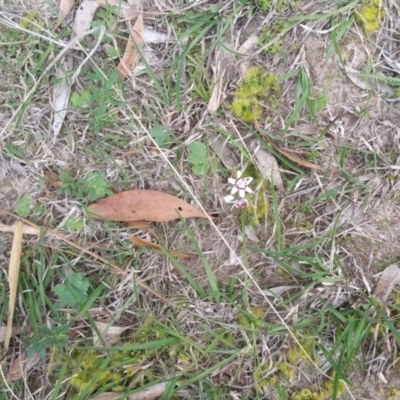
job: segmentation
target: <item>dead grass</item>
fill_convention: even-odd
[[[400,154],[399,72],[399,7],[394,0],[382,1],[385,16],[378,30],[367,34],[354,14],[363,1],[317,3],[276,1],[264,12],[256,5],[264,2],[234,1],[222,2],[196,1],[144,2],[144,27],[167,35],[160,43],[146,43],[132,80],[122,80],[114,73],[128,34],[128,24],[108,9],[98,9],[92,26],[105,25],[103,40],[83,66],[71,90],[79,96],[88,89],[91,100],[81,105],[72,102],[59,135],[53,136],[52,92],[63,48],[79,66],[96,45],[98,30],[82,40],[82,50],[66,48],[71,32],[67,23],[54,34],[55,6],[40,2],[10,2],[0,14],[1,56],[0,91],[0,223],[10,226],[21,216],[38,226],[55,230],[61,235],[25,235],[10,351],[4,352],[1,367],[8,384],[0,392],[2,398],[91,399],[106,391],[132,397],[138,391],[166,382],[163,399],[394,399],[398,398],[399,291],[395,288],[386,302],[372,295],[382,269],[397,262],[400,253],[398,161]],[[132,248],[128,237],[134,230],[121,224],[88,219],[86,211],[90,196],[104,196],[132,188],[161,190],[184,198],[219,218],[208,221],[190,220],[153,224],[165,248],[192,254],[194,258],[182,259],[143,248]],[[268,213],[250,232],[244,213],[234,211],[222,200],[229,192],[228,178],[252,163],[258,164],[253,152],[260,145],[277,159],[284,190],[267,184]],[[278,76],[283,91],[276,106],[265,104],[259,130],[234,116],[230,107],[231,97],[250,66],[260,66]],[[1,320],[6,324],[9,294],[7,279],[13,234],[0,233]],[[187,159],[191,142],[206,143],[210,168],[206,176],[196,175]],[[110,346],[97,321],[130,328]],[[323,168],[323,172],[301,167],[284,154],[290,152]],[[40,360],[21,370],[16,361],[39,354]],[[162,126],[167,142],[152,139],[152,128]],[[211,144],[217,137],[225,144],[225,154]],[[126,277],[113,272],[112,264],[124,269]],[[103,337],[103,343],[92,345],[94,335]],[[254,38],[264,35],[261,48]]]

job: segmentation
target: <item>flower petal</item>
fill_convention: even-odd
[[[232,178],[228,178],[228,182],[233,185],[235,185],[236,181],[236,179]]]
[[[245,196],[245,190],[244,189],[240,189],[239,192],[239,197],[243,199]]]
[[[247,187],[246,187],[245,191],[248,193],[253,193],[253,190],[251,188]]]
[[[230,203],[235,202],[234,196],[232,195],[228,195],[224,197],[224,201],[227,203]]]
[[[245,181],[246,185],[248,185],[253,181],[253,177],[247,177],[242,179]]]
[[[237,179],[240,179],[242,175],[242,171],[238,170],[237,173]]]
[[[237,193],[239,189],[235,186],[234,186],[231,191],[231,195],[233,195]]]

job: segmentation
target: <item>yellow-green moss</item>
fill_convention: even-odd
[[[269,104],[271,107],[277,104],[276,99],[280,92],[280,87],[277,76],[273,73],[269,74],[265,73],[262,67],[256,67],[254,68],[250,68],[242,82],[234,94],[231,107],[233,114],[240,118],[246,122],[253,122],[262,118],[263,112],[263,105]]]
[[[253,306],[248,311],[248,313],[253,315],[254,317],[253,318],[244,314],[240,313],[237,318],[239,323],[241,327],[248,328],[252,327],[253,326],[257,327],[261,325],[259,321],[262,321],[264,316],[266,312],[265,308]]]
[[[245,217],[245,224],[254,226],[258,224],[265,219],[268,213],[269,208],[269,204],[266,195],[268,188],[268,181],[264,180],[258,168],[252,163],[249,163],[245,169],[243,173],[243,177],[252,177],[253,179],[251,186],[256,189],[254,194],[249,197],[249,206],[244,209]]]
[[[364,0],[363,4],[356,12],[356,19],[361,22],[365,31],[368,33],[372,32],[376,30],[380,27],[381,22],[385,16],[385,12],[382,8],[382,0]]]

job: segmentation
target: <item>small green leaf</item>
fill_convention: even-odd
[[[67,276],[67,280],[65,284],[59,284],[55,286],[54,291],[62,302],[71,307],[72,307],[87,300],[87,291],[90,285],[88,279],[84,277],[81,273],[72,273]]]
[[[192,164],[203,164],[206,162],[207,158],[207,148],[203,143],[199,142],[193,142],[188,145],[188,148],[190,152],[190,153],[187,158],[187,161]]]
[[[81,108],[87,106],[89,103],[92,94],[91,93],[90,89],[86,89],[80,94],[77,92],[73,92],[71,95],[71,101],[73,105],[73,106]]]
[[[15,206],[15,213],[22,217],[28,217],[30,213],[34,203],[34,200],[30,195],[26,194],[20,198],[17,202]]]
[[[164,144],[166,137],[165,131],[163,126],[155,126],[149,131],[150,135],[154,140],[158,146],[162,147],[163,143]]]
[[[91,172],[87,175],[84,180],[85,180],[88,186],[88,200],[93,201],[97,200],[103,197],[107,194],[112,195],[111,191],[109,191],[108,187],[108,183],[105,178],[104,173]]]
[[[170,139],[168,135],[167,135],[165,131],[165,127],[161,126],[155,126],[149,132],[151,136],[159,147],[165,148],[169,148],[171,143],[170,144]]]
[[[79,231],[83,229],[84,223],[83,219],[79,217],[75,216],[70,216],[67,220],[65,224],[65,228],[71,231]]]

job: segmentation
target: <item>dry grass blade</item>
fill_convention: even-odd
[[[133,67],[136,63],[139,58],[140,53],[138,51],[137,46],[144,41],[143,37],[144,31],[143,14],[143,10],[141,10],[134,25],[131,29],[131,34],[126,45],[125,51],[123,56],[120,62],[117,67],[122,77],[127,76],[132,76],[131,71]]]
[[[59,27],[63,20],[68,15],[75,3],[75,0],[62,0],[60,1],[59,10],[60,12],[53,30],[55,30]]]
[[[145,239],[135,236],[130,236],[129,238],[132,243],[137,246],[149,247],[157,251],[162,252],[162,248],[157,244]],[[173,256],[177,258],[191,258],[194,256],[192,255],[180,252],[175,252],[168,250],[169,251],[170,251]]]
[[[9,267],[9,285],[10,291],[9,306],[6,335],[4,345],[6,352],[9,347],[9,343],[12,335],[13,325],[12,325],[17,293],[20,265],[22,250],[23,224],[20,220],[15,226],[14,237],[11,252]]]

